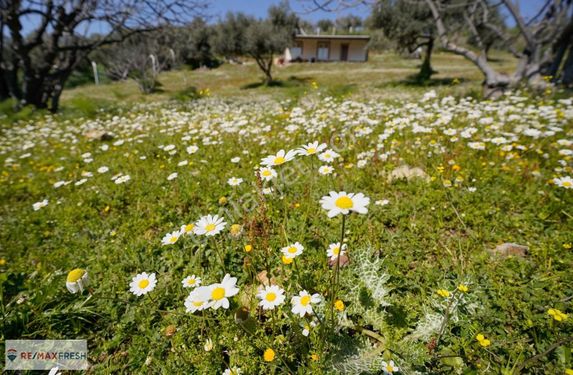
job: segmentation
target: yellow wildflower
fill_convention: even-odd
[[[266,362],[271,362],[273,361],[275,357],[275,353],[273,349],[269,348],[267,348],[264,352],[264,353],[263,357]]]
[[[567,320],[568,316],[568,315],[564,313],[557,309],[550,308],[547,312],[550,316],[552,316],[554,320],[559,321],[559,322]]]
[[[450,292],[444,289],[439,289],[436,293],[442,297],[447,298],[450,296]]]

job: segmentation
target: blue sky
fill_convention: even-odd
[[[229,11],[235,12],[239,11],[248,14],[259,17],[265,17],[268,7],[274,4],[278,4],[281,0],[213,0],[210,12],[213,16],[215,20],[220,17],[222,17]],[[299,14],[301,18],[311,21],[315,21],[324,18],[335,19],[340,16],[351,14],[355,14],[364,17],[368,15],[369,11],[369,7],[363,6],[349,9],[336,13],[331,13],[322,11],[318,11],[310,13],[306,12],[300,1],[294,0],[290,0],[291,8]],[[543,0],[521,0],[519,3],[521,11],[526,18],[532,17],[544,2]]]
[[[212,0],[208,13],[210,14],[210,22],[215,22],[219,19],[224,17],[227,12],[242,12],[254,16],[262,18],[266,16],[267,10],[271,5],[280,3],[280,0]],[[354,14],[364,18],[369,15],[369,6],[361,6],[347,9],[337,12],[328,12],[322,11],[308,12],[308,5],[305,7],[301,1],[295,0],[290,0],[290,7],[302,18],[312,22],[325,18],[331,19],[350,14]],[[535,15],[543,2],[542,0],[521,0],[519,2],[522,13],[526,19]],[[27,19],[23,23],[25,33],[30,32],[37,26],[36,22]],[[92,25],[89,32],[106,32],[105,28],[98,25]],[[513,27],[513,22],[509,24]]]

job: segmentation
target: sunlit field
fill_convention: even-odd
[[[572,100],[515,92],[491,102],[459,94],[479,88],[479,73],[463,69],[447,72],[435,63],[443,81],[436,87],[408,87],[403,81],[417,61],[398,76],[385,74],[382,79],[352,90],[353,73],[365,82],[373,63],[348,67],[350,74],[335,76],[299,66],[284,68],[277,77],[287,83],[290,76],[299,77],[295,88],[236,88],[253,83],[253,73],[238,84],[196,79],[165,87],[155,98],[76,115],[40,115],[3,127],[0,140],[1,190],[0,258],[3,338],[87,338],[91,368],[87,373],[212,374],[381,374],[486,374],[503,373],[562,374],[571,367],[573,279],[573,113]],[[78,100],[113,103],[114,94],[130,99],[129,83],[66,90],[63,106],[70,108]],[[202,91],[193,98],[172,96],[190,84]],[[204,76],[224,75],[236,67],[225,66]],[[162,76],[167,82],[181,71]]]

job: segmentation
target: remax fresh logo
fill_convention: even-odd
[[[7,357],[10,361],[14,361],[17,357],[17,351],[15,349],[11,348],[7,350]]]

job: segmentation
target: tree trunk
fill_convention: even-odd
[[[434,46],[434,38],[430,37],[426,45],[426,53],[419,72],[416,78],[417,82],[424,82],[430,79],[435,72],[432,68],[431,63],[431,58]]]
[[[4,69],[0,67],[0,101],[2,101],[6,100],[10,98],[10,91],[8,85],[6,81]]]
[[[23,85],[21,105],[32,105],[39,109],[46,109],[48,106],[48,100],[51,95],[51,93],[46,86],[43,78],[39,78],[25,74],[23,80]]]
[[[572,84],[573,84],[573,46],[572,44],[569,48],[568,55],[563,67],[562,78],[561,80],[563,84],[568,86]]]

